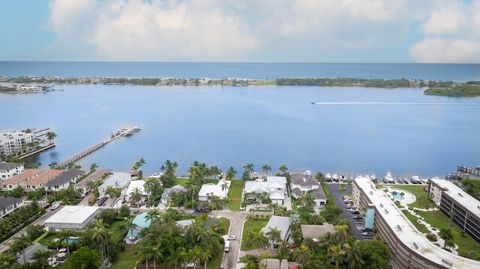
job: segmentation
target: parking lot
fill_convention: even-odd
[[[331,183],[333,184],[328,184],[330,192],[334,198],[335,203],[342,211],[343,216],[351,223],[351,231],[354,236],[358,239],[371,239],[372,235],[364,232],[364,220],[359,213],[358,210],[356,210],[349,205],[346,205],[346,202],[344,200],[344,195],[351,195],[352,191],[352,186],[347,184],[343,184],[347,189],[344,191],[340,191],[338,187],[342,184]],[[364,233],[364,235],[361,234]]]

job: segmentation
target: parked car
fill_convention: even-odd
[[[236,240],[236,236],[234,235],[229,235],[227,238],[227,240]]]
[[[61,203],[60,205],[60,202],[54,202],[50,208],[51,210],[55,210],[60,207]]]
[[[102,198],[98,198],[97,201],[97,205],[99,206],[103,206],[105,202],[106,202],[108,198],[106,197],[100,197]]]
[[[211,208],[205,207],[203,208],[194,208],[194,213],[209,213],[213,210]]]
[[[230,248],[230,241],[225,241],[224,251],[227,252],[229,252]]]

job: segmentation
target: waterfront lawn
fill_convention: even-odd
[[[180,185],[185,187],[188,180],[188,178],[176,178],[175,181],[174,185]]]
[[[401,211],[403,212],[403,213],[418,230],[423,233],[429,233],[429,231],[426,226],[417,222],[418,219],[407,210],[405,209]]]
[[[211,260],[208,261],[207,265],[207,269],[216,269],[221,268],[221,264],[223,259],[224,251],[224,250],[225,249],[221,248],[212,256]],[[202,265],[203,267],[203,264]]]
[[[416,196],[416,200],[414,203],[407,205],[410,207],[423,208],[421,209],[430,208],[434,208],[435,206],[434,202],[429,199],[428,197],[428,193],[424,191],[424,189],[425,185],[418,185],[414,184],[416,185],[393,185],[392,187],[410,192]]]
[[[418,214],[423,217],[426,222],[430,224],[434,227],[438,229],[451,227],[452,232],[454,236],[454,242],[458,247],[458,251],[460,255],[474,259],[480,260],[480,244],[473,239],[467,234],[466,234],[454,223],[446,216],[442,212],[438,211],[427,212],[419,211]]]
[[[121,253],[118,256],[118,257],[117,261],[113,263],[110,269],[130,269],[135,267],[136,263],[139,258],[139,252],[140,246],[141,245],[138,244],[134,245],[125,245],[125,250]]]
[[[247,239],[249,234],[253,232],[257,232],[261,230],[268,222],[269,221],[263,220],[258,220],[248,219],[245,223],[243,228],[242,239],[241,250],[243,251],[247,251],[252,249],[247,247],[246,247],[244,243]]]
[[[242,192],[243,192],[245,182],[241,180],[232,180],[231,185],[231,189],[229,193],[228,208],[231,210],[236,211],[240,210]]]

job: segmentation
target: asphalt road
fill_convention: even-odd
[[[22,229],[12,236],[7,240],[0,244],[0,253],[2,253],[8,250],[13,243],[15,239],[26,233],[27,228],[29,225],[28,225]],[[43,225],[45,221],[46,220],[51,216],[62,208],[62,206],[55,210],[51,210],[47,208],[45,213],[31,224],[38,225]]]
[[[353,235],[358,239],[362,240],[363,238],[360,231],[357,230],[356,225],[352,217],[352,215],[345,207],[344,201],[342,196],[346,194],[352,194],[352,187],[351,185],[345,184],[346,187],[346,191],[342,192],[337,189],[341,185],[339,184],[328,184],[329,189],[334,199],[335,204],[342,209],[342,213],[345,218],[352,224],[350,225],[352,234]]]

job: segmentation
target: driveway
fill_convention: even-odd
[[[338,190],[338,188],[341,184],[336,183],[330,184],[329,182],[328,187],[330,191],[330,192],[334,198],[334,201],[336,205],[340,208],[341,208],[343,216],[349,221],[351,225],[350,224],[352,235],[353,235],[358,239],[362,240],[363,238],[360,231],[356,228],[356,225],[352,217],[352,214],[345,208],[345,204],[342,196],[346,194],[352,194],[352,186],[347,184],[345,184],[346,188],[346,191],[342,192]]]

